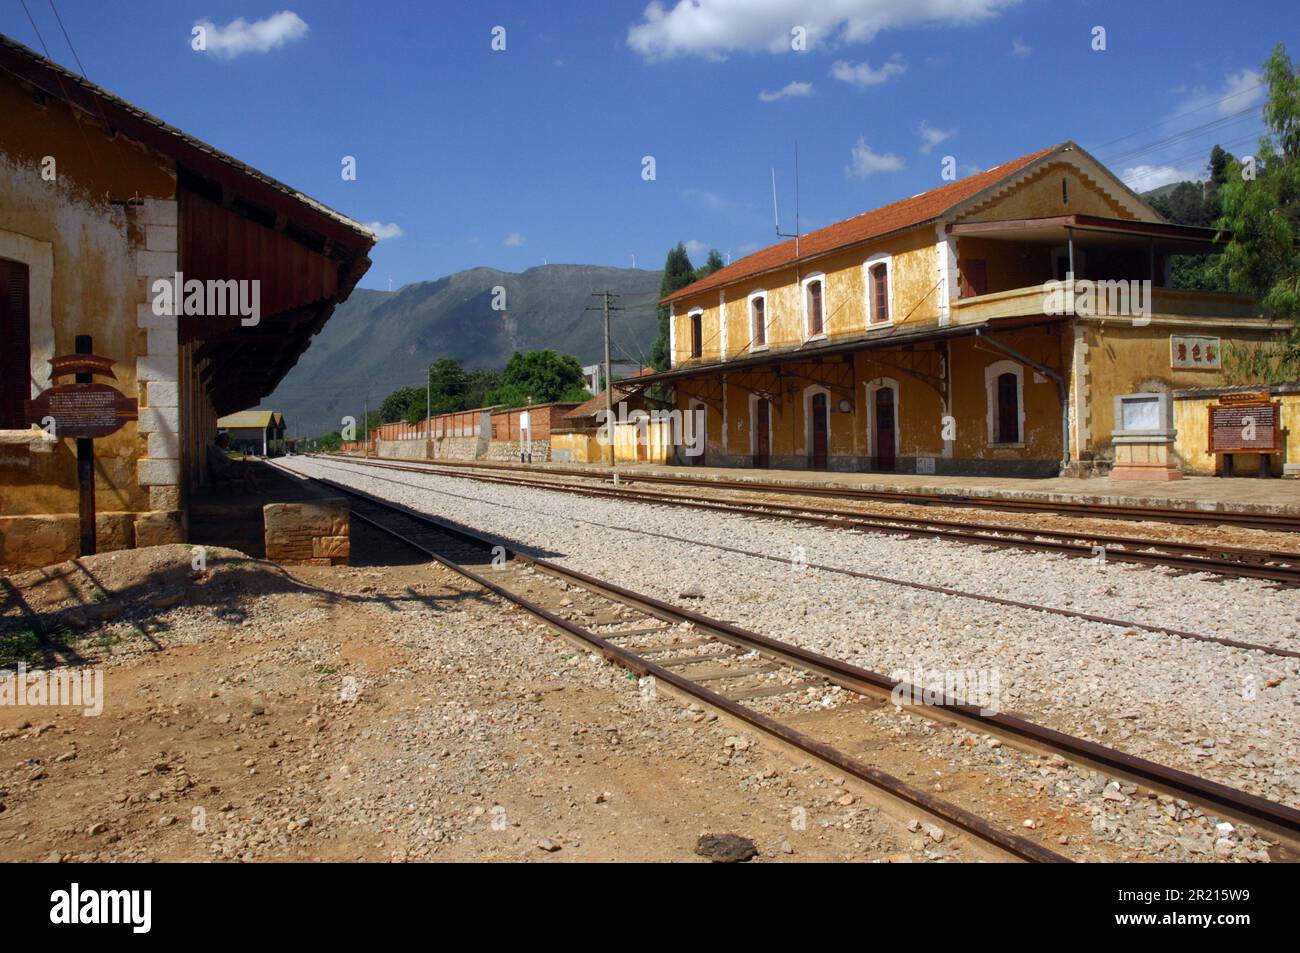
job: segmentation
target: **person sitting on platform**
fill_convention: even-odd
[[[256,478],[247,460],[234,460],[229,454],[230,438],[228,433],[222,432],[217,435],[212,446],[208,449],[207,460],[209,471],[214,481],[242,482],[244,489],[256,493],[259,489]]]

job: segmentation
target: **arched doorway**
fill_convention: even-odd
[[[829,447],[829,409],[827,393],[818,392],[811,395],[809,407],[810,451],[810,467],[815,470],[827,470]]]
[[[753,457],[753,467],[761,469],[770,468],[771,444],[771,401],[761,397],[755,397],[754,404],[752,439]]]
[[[883,471],[894,471],[896,467],[896,429],[895,396],[893,388],[881,386],[875,393],[873,412],[876,441],[876,468]]]

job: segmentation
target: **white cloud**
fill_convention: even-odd
[[[706,259],[711,247],[707,244],[699,240],[691,239],[684,243],[685,250],[695,263],[700,264]]]
[[[526,238],[519,232],[515,231],[507,235],[503,243],[507,247],[519,247],[526,243]]]
[[[831,74],[834,78],[858,87],[863,88],[881,84],[905,72],[906,66],[900,54],[896,54],[879,69],[872,68],[868,62],[853,65],[845,61],[838,61],[833,64]]]
[[[1249,107],[1262,100],[1265,94],[1264,78],[1258,71],[1247,68],[1226,76],[1218,112],[1222,115],[1227,115]]]
[[[662,0],[653,0],[645,8],[642,21],[628,29],[627,44],[648,60],[663,60],[681,56],[698,56],[718,60],[737,52],[791,52],[792,29],[797,26],[805,29],[808,50],[824,45],[870,42],[880,31],[925,25],[961,25],[989,19],[1020,0],[679,0],[670,7]]]
[[[899,156],[892,154],[878,154],[866,144],[864,138],[860,137],[851,152],[851,164],[845,168],[845,174],[852,178],[865,178],[876,173],[898,171],[903,167],[903,161]]]
[[[1032,52],[1033,48],[1018,37],[1013,40],[1012,49],[1013,55],[1019,57],[1023,57],[1028,55]]]
[[[375,234],[380,241],[402,237],[404,233],[403,229],[395,223],[384,223],[377,221],[364,224],[366,228]]]
[[[922,154],[928,154],[938,145],[954,136],[957,131],[956,127],[947,130],[930,127],[927,122],[923,120],[919,130],[922,140],[920,150]]]
[[[279,11],[264,19],[251,22],[239,18],[223,26],[218,26],[209,19],[196,21],[195,26],[204,28],[207,51],[221,59],[232,59],[247,53],[265,53],[305,36],[309,28],[307,23],[293,11]]]
[[[791,97],[806,97],[811,95],[813,91],[813,84],[809,82],[792,81],[778,91],[761,91],[758,97],[761,102],[771,102]]]
[[[1184,181],[1198,181],[1206,177],[1204,173],[1187,169],[1179,169],[1170,165],[1153,165],[1143,164],[1126,168],[1120,176],[1123,182],[1136,192],[1140,193],[1152,190],[1168,184]]]

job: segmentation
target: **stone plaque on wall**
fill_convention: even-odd
[[[1191,335],[1170,335],[1171,369],[1184,369],[1217,370],[1221,368],[1221,343],[1218,337]]]

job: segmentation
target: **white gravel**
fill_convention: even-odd
[[[1300,803],[1300,726],[1295,719],[1300,660],[1066,618],[788,565],[696,545],[701,542],[736,547],[783,559],[795,559],[1212,635],[1300,649],[1300,595],[1252,581],[1171,575],[1158,570],[920,539],[907,539],[559,493],[408,472],[386,473],[334,461],[294,458],[287,463],[304,474],[326,477],[532,547],[554,561],[672,601],[696,587],[705,597],[692,608],[884,673],[917,669],[997,672],[1001,709],[1293,805]]]

